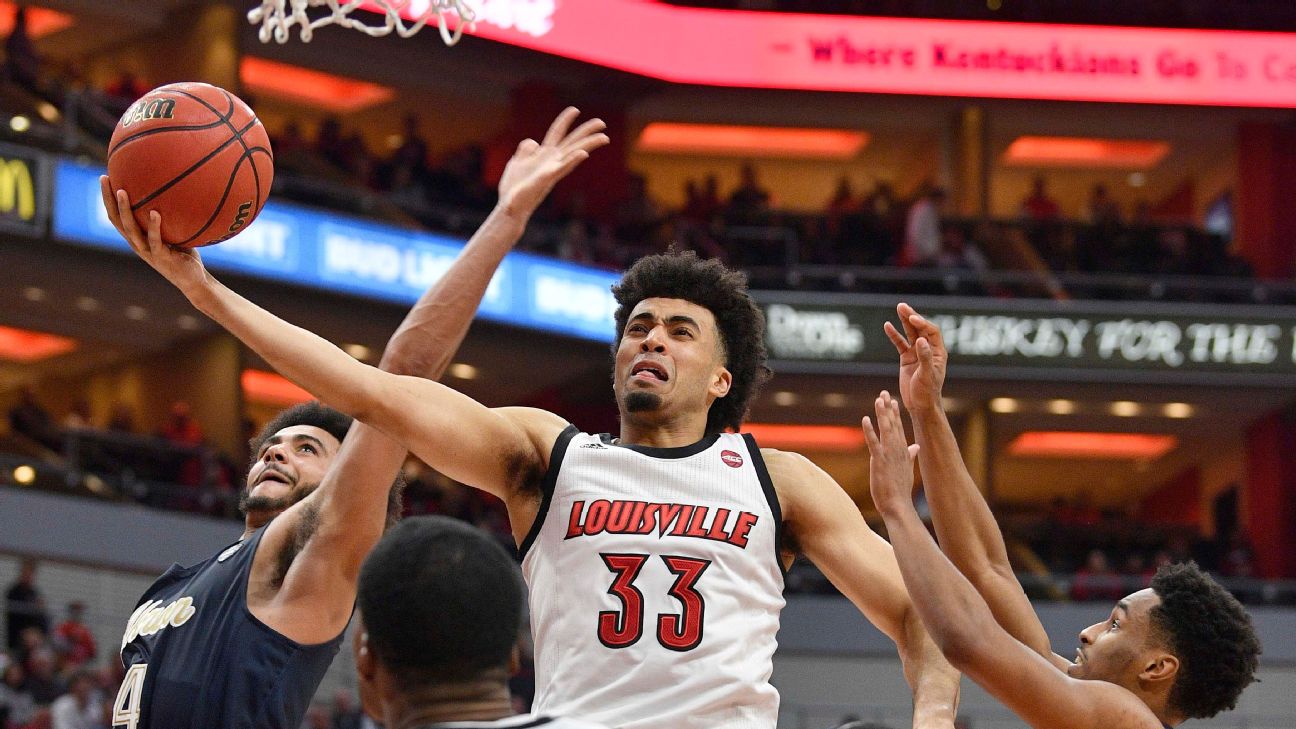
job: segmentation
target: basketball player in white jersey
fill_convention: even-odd
[[[514,715],[507,681],[516,658],[515,648],[522,625],[523,600],[521,580],[512,557],[496,541],[468,524],[442,516],[408,518],[386,534],[363,564],[359,580],[357,626],[352,647],[359,678],[361,702],[366,713],[387,729],[533,729],[606,729],[588,722],[545,715]]]
[[[329,404],[393,435],[437,471],[504,499],[530,590],[536,661],[537,710],[633,729],[667,726],[689,729],[772,729],[777,721],[778,693],[769,683],[782,599],[784,565],[793,548],[805,553],[873,623],[896,642],[913,695],[915,727],[951,727],[959,677],[939,653],[913,610],[890,546],[869,529],[855,504],[831,477],[798,454],[760,449],[750,437],[724,432],[740,427],[748,402],[766,376],[762,316],[747,292],[745,276],[688,253],[651,256],[637,262],[614,289],[618,304],[613,385],[621,413],[620,436],[582,434],[553,413],[529,408],[488,408],[439,383],[387,374],[358,362],[325,340],[273,316],[211,279],[196,257],[171,251],[151,235],[131,241],[137,253],[178,287],[194,305],[246,343],[276,369]],[[516,376],[527,377],[527,360],[516,362]]]

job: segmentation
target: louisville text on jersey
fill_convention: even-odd
[[[636,534],[645,535],[656,532],[660,539],[668,536],[698,538],[727,543],[745,549],[748,543],[750,531],[759,520],[757,515],[746,512],[732,513],[731,509],[687,504],[613,500],[595,500],[587,504],[584,500],[573,503],[565,539],[602,534]]]
[[[130,617],[122,642],[123,648],[138,636],[150,636],[169,626],[178,628],[187,622],[196,612],[192,597],[184,596],[164,606],[162,601],[148,601],[140,605]]]

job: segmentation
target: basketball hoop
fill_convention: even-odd
[[[443,41],[450,47],[459,41],[465,28],[472,25],[477,15],[467,0],[261,0],[261,6],[248,12],[248,19],[251,24],[261,26],[258,34],[261,42],[268,43],[272,38],[281,45],[289,40],[293,24],[300,26],[300,37],[303,42],[310,42],[315,29],[330,25],[358,30],[372,36],[385,36],[394,31],[403,39],[412,36],[435,18]],[[351,17],[351,13],[362,8],[385,14],[385,23],[370,25],[360,19]],[[313,18],[307,13],[310,8],[324,8],[328,14],[319,13]],[[447,26],[447,16],[453,16],[455,23],[452,31]],[[401,11],[408,11],[411,17],[408,22],[401,15]]]

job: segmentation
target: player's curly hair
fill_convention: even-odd
[[[1151,587],[1161,600],[1150,612],[1153,638],[1160,640],[1180,661],[1179,671],[1169,698],[1170,707],[1187,718],[1207,718],[1234,707],[1243,689],[1254,681],[1261,647],[1248,614],[1236,599],[1192,562],[1163,566],[1152,580]]]
[[[748,292],[746,274],[731,270],[715,259],[699,259],[694,252],[673,250],[666,253],[642,257],[624,274],[620,282],[611,288],[618,305],[615,315],[617,339],[613,344],[614,356],[632,311],[637,304],[646,298],[677,298],[705,307],[714,315],[721,337],[723,362],[732,375],[731,388],[727,395],[714,400],[707,415],[706,433],[710,435],[728,429],[739,430],[747,412],[749,403],[771,374],[765,363],[767,357],[764,340],[764,317]]]
[[[263,444],[277,433],[286,428],[302,425],[320,428],[337,439],[339,443],[343,441],[353,422],[350,416],[316,401],[312,401],[295,405],[280,412],[263,427],[257,436],[249,440],[249,451],[252,460],[249,467],[254,463]],[[403,474],[398,473],[389,492],[386,527],[389,528],[399,520],[403,512],[403,494],[406,484]]]

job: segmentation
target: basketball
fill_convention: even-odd
[[[162,241],[174,246],[195,247],[214,244],[236,235],[255,219],[269,195],[273,174],[273,157],[267,132],[248,105],[225,89],[202,83],[176,83],[155,88],[133,103],[119,120],[109,143],[107,167],[111,187],[127,191],[135,218],[142,230],[147,230],[149,213],[153,209],[161,214]]]

